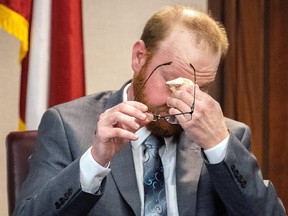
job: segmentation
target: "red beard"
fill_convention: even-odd
[[[145,90],[145,85],[143,89],[142,86],[146,79],[145,74],[145,70],[146,66],[145,65],[136,77],[134,77],[132,85],[133,85],[134,96],[137,96],[137,101],[142,103],[148,106],[148,112],[159,114],[167,115],[169,112],[169,107],[166,105],[158,106],[154,106],[150,104],[148,99],[144,92]],[[175,125],[169,123],[164,119],[160,119],[157,121],[153,121],[151,122],[146,126],[149,131],[158,136],[165,137],[170,137],[172,136],[177,137],[183,130],[181,126],[177,124]]]

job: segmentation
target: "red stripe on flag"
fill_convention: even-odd
[[[86,95],[85,94],[84,59],[83,48],[82,19],[82,11],[81,0],[73,0],[65,1],[53,0],[52,5],[51,49],[51,59],[49,101],[49,107],[64,102]]]
[[[20,108],[19,106],[20,120],[23,122],[21,123],[25,123],[26,111],[26,102],[27,90],[28,72],[29,59],[29,55],[25,55],[27,56],[22,60],[22,65],[20,89]],[[23,126],[19,125],[20,129],[25,129],[20,127],[22,127]]]

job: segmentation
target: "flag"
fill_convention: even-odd
[[[42,116],[46,109],[57,104],[72,100],[85,95],[84,58],[82,24],[82,7],[81,0],[34,0],[32,5],[32,0],[0,0],[0,25],[4,30],[18,38],[21,43],[21,49],[19,59],[22,64],[19,111],[20,115],[19,130],[37,129]],[[30,44],[28,43],[29,39],[29,26],[30,28]]]
[[[52,6],[52,14],[51,57],[50,83],[49,106],[52,106],[85,95],[84,59],[82,29],[82,7],[81,0],[72,0],[68,1],[64,0],[54,0]]]
[[[26,55],[28,50],[28,47],[29,23],[31,15],[31,9],[32,1],[30,0],[0,0],[0,28],[2,28],[7,32],[10,34],[14,35],[17,39],[19,39],[21,43],[20,52],[20,63]]]
[[[84,59],[82,27],[82,9],[81,0],[51,0],[47,1],[39,0],[34,0],[33,7],[33,16],[31,30],[31,35],[28,78],[26,113],[26,129],[37,129],[38,125],[45,110],[50,107],[85,95]]]
[[[26,120],[20,123],[20,130],[28,129],[30,130],[37,129],[38,125],[43,114],[48,106],[48,101],[47,99],[49,95],[48,91],[49,87],[50,52],[51,16],[51,0],[33,0],[33,7],[31,24],[30,35],[30,49],[29,54],[28,69],[28,73],[24,74],[22,69],[21,83],[22,82],[20,97],[20,113],[21,119]],[[25,78],[27,80],[27,84],[25,87]],[[24,92],[27,91],[26,96],[23,92]],[[23,64],[22,67],[27,66]]]
[[[24,109],[26,102],[26,92],[28,69],[28,54],[27,56],[29,45],[29,32],[32,7],[32,0],[0,0],[0,28],[2,28],[8,33],[16,37],[20,42],[19,63],[22,64],[21,82],[20,99],[20,112],[19,128],[23,129],[24,126],[23,121],[25,117],[25,109]]]

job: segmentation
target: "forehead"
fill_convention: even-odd
[[[158,49],[155,54],[154,57],[158,59],[158,62],[172,61],[173,64],[186,65],[189,63],[193,64],[196,69],[200,71],[204,71],[217,70],[220,60],[221,56],[220,52],[216,53],[209,47],[207,42],[200,38],[196,36],[196,34],[188,31],[185,27],[181,26],[175,26],[170,32],[170,33],[159,45]]]

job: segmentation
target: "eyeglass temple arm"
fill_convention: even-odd
[[[194,97],[193,104],[192,104],[190,113],[192,114],[194,112],[195,102],[195,98],[196,92],[195,94],[196,90],[196,70],[194,66],[190,63],[189,64],[192,69],[193,69],[194,73]]]

